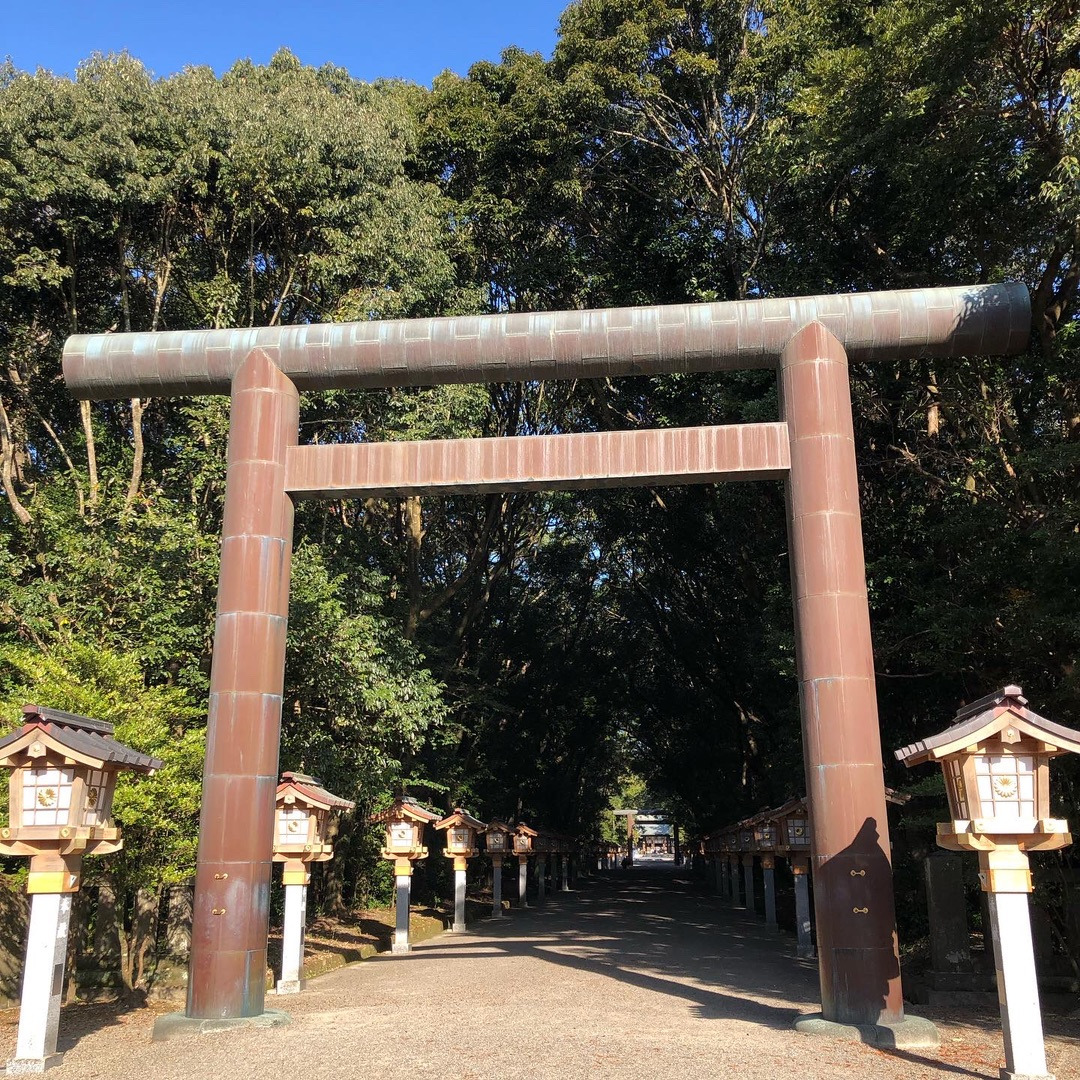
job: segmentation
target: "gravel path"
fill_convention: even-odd
[[[65,1010],[60,1030],[63,1065],[48,1075],[56,1080],[172,1080],[178,1078],[378,1077],[382,1080],[639,1080],[730,1077],[734,1080],[832,1080],[837,1077],[912,1080],[934,1077],[997,1079],[1002,1050],[996,1013],[932,1014],[943,1032],[940,1052],[893,1052],[796,1034],[790,1027],[796,1015],[817,1008],[817,967],[793,958],[793,941],[770,933],[755,919],[688,888],[671,871],[642,869],[586,881],[573,893],[558,895],[543,907],[480,923],[467,935],[444,934],[418,946],[409,957],[379,956],[312,980],[300,996],[267,1001],[292,1013],[292,1024],[276,1029],[242,1029],[162,1043],[150,1042],[153,1012],[81,1007]],[[1048,1055],[1059,1080],[1080,1080],[1080,1022],[1051,1020]],[[0,1062],[14,1051],[14,1027],[0,1029]]]

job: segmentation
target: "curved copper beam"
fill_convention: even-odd
[[[478,382],[509,382],[777,366],[784,347],[799,328],[816,320],[840,341],[852,361],[927,356],[1011,354],[1024,350],[1030,331],[1030,304],[1026,288],[1020,283],[698,304],[257,328],[72,336],[65,344],[63,366],[68,389],[76,397],[90,399],[228,393],[233,375],[253,349],[261,349],[300,390]]]

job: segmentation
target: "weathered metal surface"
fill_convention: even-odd
[[[232,377],[253,349],[262,349],[300,390],[579,378],[776,366],[788,341],[799,328],[816,320],[838,338],[854,360],[886,360],[902,357],[1016,353],[1026,347],[1030,329],[1030,304],[1025,286],[1012,284],[646,307],[258,328],[73,336],[64,347],[64,375],[71,394],[92,399],[228,393]]]
[[[233,389],[221,555],[193,921],[187,1016],[201,1019],[252,1017],[264,1012],[269,901],[294,510],[284,488],[286,450],[297,439],[299,400],[296,390],[263,353],[255,351],[237,374]]]
[[[440,441],[293,446],[287,456],[286,489],[297,498],[387,495],[409,493],[474,493],[497,491],[618,487],[659,483],[704,483],[718,480],[778,478],[785,474],[790,460],[786,424],[762,424]]]
[[[791,467],[787,486],[790,563],[796,628],[796,653],[808,797],[813,834],[813,867],[823,1018],[846,1024],[892,1023],[903,1019],[889,844],[847,364],[842,344],[818,323],[800,330],[785,351],[780,370],[782,413],[791,434]]]

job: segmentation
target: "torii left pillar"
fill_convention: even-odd
[[[299,398],[296,388],[260,349],[252,351],[236,372],[233,381],[217,610],[212,666],[186,1017],[196,1020],[264,1017],[269,904],[293,530],[293,505],[286,491],[286,454],[298,440]]]

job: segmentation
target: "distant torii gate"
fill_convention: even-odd
[[[670,826],[673,830],[673,843],[675,862],[679,863],[680,853],[680,843],[679,826],[673,815],[663,810],[616,809],[612,811],[614,817],[626,817],[627,858],[629,865],[633,865],[634,859],[633,834],[637,824],[645,825],[662,824]]]
[[[64,374],[73,396],[91,399],[232,393],[232,408],[187,1009],[191,1018],[244,1018],[263,1014],[275,786],[277,782],[294,499],[701,483],[741,479],[786,479],[799,686],[808,797],[812,818],[822,1004],[826,1021],[897,1026],[903,1013],[846,356],[862,361],[1021,352],[1029,337],[1030,301],[1023,285],[990,286],[635,308],[242,329],[75,336],[64,347]],[[782,418],[776,423],[437,442],[298,446],[298,391],[336,388],[564,379],[768,367],[778,368]]]

